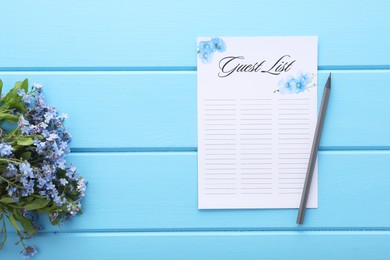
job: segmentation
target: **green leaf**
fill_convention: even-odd
[[[13,203],[17,203],[18,201],[13,199],[10,197],[3,196],[0,200],[0,202],[7,203],[5,204]]]
[[[28,92],[28,79],[26,79],[22,82],[21,87],[23,90],[24,88],[26,95]]]
[[[17,144],[23,146],[28,146],[33,144],[34,142],[32,138],[27,136],[25,137],[21,137],[17,140]]]
[[[52,225],[56,225],[59,224],[60,220],[60,219],[58,216],[56,219],[52,220],[50,218],[50,221]]]
[[[26,218],[16,210],[14,210],[14,213],[15,215],[18,219],[20,223],[27,232],[34,234],[36,231],[33,226],[31,222],[31,221]]]
[[[24,207],[19,205],[21,204],[19,203],[10,203],[5,205],[7,205],[7,207],[15,209],[21,209]]]
[[[66,171],[62,169],[58,169],[56,174],[57,178],[65,178],[66,174]]]
[[[16,116],[14,116],[10,114],[2,112],[0,112],[0,121],[5,120],[11,121],[12,122],[16,122],[18,121],[18,117]]]
[[[53,204],[48,208],[47,212],[50,212],[57,211],[61,208],[55,203],[51,203]]]
[[[0,78],[0,96],[1,98],[3,84],[2,80]]]
[[[46,196],[42,196],[37,194],[33,194],[31,195],[33,198],[44,199],[46,198]]]
[[[22,154],[21,156],[23,160],[29,160],[31,157],[32,153],[28,151],[23,153]]]
[[[22,103],[22,98],[17,94],[20,89],[27,89],[28,91],[28,83],[27,79],[25,80],[16,82],[14,87],[10,90],[4,98],[3,100],[4,104],[2,105],[11,109],[14,108],[22,111],[26,111],[27,110],[26,106]]]
[[[10,213],[9,217],[8,218],[10,222],[15,228],[16,230],[20,232],[21,230],[16,220],[13,215],[13,214]]]
[[[20,88],[21,88],[21,83],[23,83],[19,81],[17,82],[16,82],[14,87],[5,95],[4,99],[4,103],[7,103],[8,102],[15,97],[17,97],[17,93]]]
[[[35,197],[27,196],[29,197],[25,197],[21,199],[22,201],[31,202],[34,198]]]
[[[9,107],[10,108],[14,108],[24,112],[28,110],[27,109],[26,106],[22,103],[20,99],[22,98],[18,96],[16,97],[15,97],[6,102],[5,105]]]
[[[34,200],[28,204],[24,206],[24,209],[27,210],[35,210],[43,208],[47,205],[48,205],[50,201],[45,199],[36,199]]]

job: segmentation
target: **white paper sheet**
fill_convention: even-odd
[[[198,43],[198,208],[205,209],[246,208],[298,208],[300,200],[317,119],[317,37],[200,37]],[[317,168],[316,166],[307,207],[317,208]]]

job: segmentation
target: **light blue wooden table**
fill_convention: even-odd
[[[67,125],[73,135],[72,152],[69,159],[90,182],[84,205],[85,214],[59,229],[43,221],[47,229],[30,242],[39,247],[39,253],[33,259],[263,259],[390,259],[390,28],[390,2],[385,0],[358,1],[221,1],[131,1],[85,0],[51,1],[47,0],[25,1],[3,1],[0,5],[0,77],[8,88],[16,81],[26,78],[44,85],[48,102],[70,115]],[[332,72],[332,92],[319,157],[319,209],[308,209],[304,226],[295,225],[297,210],[197,210],[196,36],[223,36],[314,35],[319,36],[319,86],[323,86],[328,73]],[[19,259],[18,248],[13,245],[16,236],[10,234],[8,244],[0,254],[0,259]]]

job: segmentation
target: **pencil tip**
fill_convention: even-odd
[[[330,89],[331,87],[331,74],[330,72],[326,83],[326,87]]]

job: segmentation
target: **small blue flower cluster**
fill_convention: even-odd
[[[22,252],[23,258],[28,258],[34,256],[37,252],[37,248],[34,246],[26,246],[23,250]]]
[[[42,229],[37,223],[38,215],[47,213],[52,225],[61,225],[73,216],[81,213],[81,201],[86,191],[86,182],[83,177],[79,176],[75,167],[66,163],[65,157],[70,151],[68,144],[71,140],[71,136],[63,125],[67,117],[64,113],[60,116],[55,108],[45,104],[42,85],[36,84],[28,91],[28,79],[17,82],[14,87],[4,96],[0,95],[0,222],[3,226],[0,230],[0,251],[7,238],[6,234],[5,219],[6,217],[15,229],[20,239],[19,243],[25,248],[20,252],[25,258],[37,254],[37,248],[25,244],[24,240],[30,238]],[[0,79],[0,94],[2,89],[2,83]]]
[[[59,115],[54,107],[46,105],[42,93],[42,86],[39,84],[35,84],[30,93],[26,93],[22,88],[18,93],[28,110],[19,117],[18,126],[21,132],[20,139],[26,137],[33,140],[26,153],[27,158],[18,162],[16,155],[12,154],[13,148],[3,141],[0,144],[0,156],[9,158],[9,162],[7,168],[1,173],[3,177],[14,182],[17,185],[9,185],[7,188],[8,195],[16,201],[33,194],[37,194],[55,202],[59,208],[64,206],[68,214],[57,214],[65,211],[62,209],[51,214],[51,218],[60,216],[64,219],[68,219],[69,217],[78,213],[81,207],[80,200],[84,197],[86,189],[86,183],[84,179],[76,173],[76,168],[73,166],[67,166],[65,157],[70,151],[68,144],[71,140],[71,136],[67,131],[63,124],[68,115]],[[72,193],[72,199],[69,198]]]
[[[297,77],[294,77],[290,76],[285,80],[280,83],[279,93],[283,94],[298,94],[303,92],[307,90],[312,80],[312,76],[311,78],[308,74],[302,73]]]
[[[209,41],[200,41],[198,45],[198,53],[200,60],[201,58],[202,63],[210,63],[212,59],[213,58],[214,52],[218,51],[219,52],[224,52],[226,49],[226,45],[224,41],[220,38],[213,38]]]
[[[5,143],[6,142],[1,142],[3,143],[0,143],[0,155],[1,157],[5,157],[11,155],[13,150],[14,150],[12,146]]]

